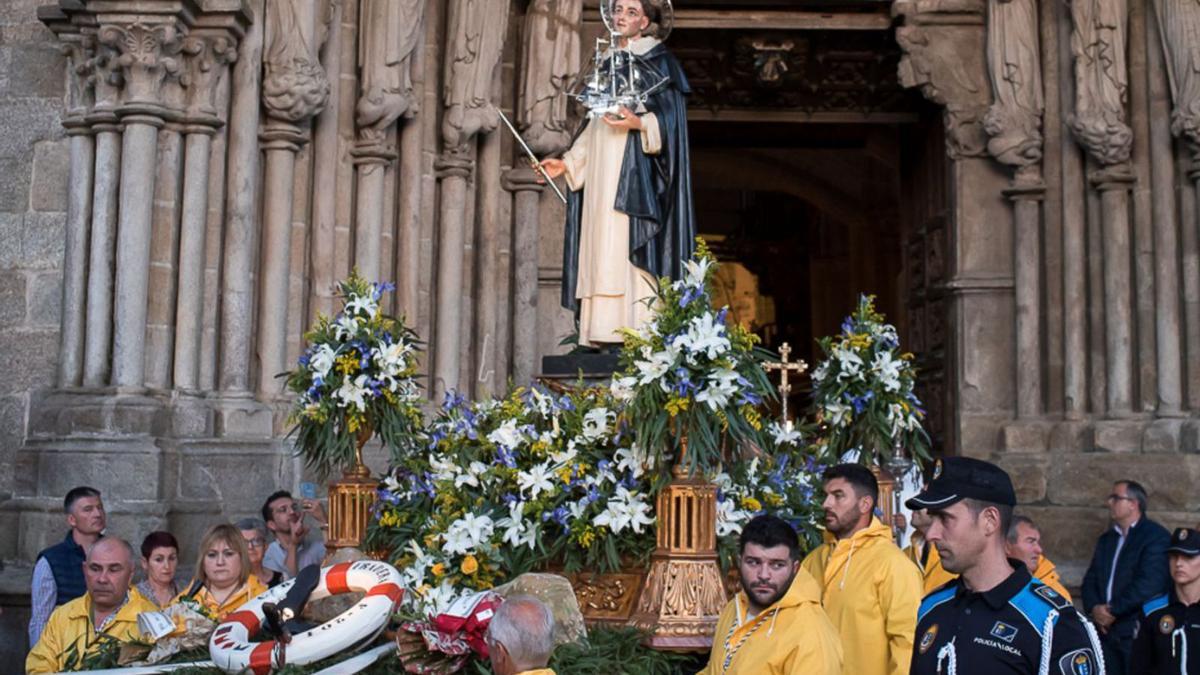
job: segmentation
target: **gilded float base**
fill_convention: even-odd
[[[655,554],[633,617],[633,624],[649,633],[644,644],[655,649],[673,651],[706,651],[710,649],[719,615],[727,601],[723,575],[715,556],[690,559]]]
[[[363,466],[361,470],[348,470],[342,478],[329,484],[328,492],[329,510],[329,529],[326,540],[326,547],[330,556],[337,548],[362,548],[378,486],[378,481],[371,478]]]

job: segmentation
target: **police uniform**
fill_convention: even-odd
[[[1173,588],[1170,592],[1157,597],[1145,603],[1135,633],[1131,659],[1130,675],[1184,675],[1200,673],[1200,604],[1184,605]],[[1168,552],[1190,556],[1200,555],[1200,530],[1180,528],[1174,532]]]
[[[984,592],[972,592],[959,577],[926,596],[919,609],[910,671],[912,675],[1104,675],[1104,668],[1095,631],[1066,598],[1032,576],[1023,562],[1010,559],[1011,574],[998,585]],[[911,508],[925,508],[935,512],[968,498],[999,504],[1015,505],[1015,496],[1009,476],[996,465],[969,458],[949,458],[936,464],[933,478],[925,491],[905,503]]]

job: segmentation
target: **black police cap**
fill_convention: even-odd
[[[1200,531],[1190,528],[1177,528],[1173,534],[1168,552],[1180,553],[1189,557],[1200,555]]]
[[[1010,477],[1003,469],[989,462],[967,457],[952,457],[936,461],[931,480],[925,490],[905,502],[908,509],[925,509],[938,510],[946,508],[966,498],[1012,506],[1016,506],[1016,496]]]

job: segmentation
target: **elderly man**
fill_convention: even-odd
[[[509,598],[502,603],[489,623],[486,635],[486,641],[493,670],[496,675],[554,675],[554,671],[547,667],[554,648],[554,617],[544,604],[534,597],[517,595]]]
[[[114,641],[125,642],[139,637],[137,618],[140,613],[157,611],[157,607],[138,594],[130,594],[129,589],[135,558],[132,547],[124,539],[103,538],[92,546],[83,565],[86,593],[53,611],[38,641],[27,656],[25,667],[27,674],[50,673],[83,669],[86,660]]]
[[[1040,541],[1040,532],[1032,519],[1022,515],[1013,515],[1006,539],[1006,553],[1009,558],[1019,560],[1026,565],[1033,577],[1041,581],[1067,599],[1071,601],[1071,596],[1062,583],[1054,563],[1044,556]]]
[[[1100,536],[1082,585],[1083,606],[1100,631],[1109,675],[1124,675],[1128,669],[1135,629],[1143,604],[1170,590],[1167,556],[1170,534],[1164,527],[1146,517],[1148,496],[1144,487],[1132,480],[1116,481],[1106,501],[1112,525]]]
[[[36,644],[49,617],[55,608],[83,595],[85,586],[82,570],[87,551],[101,536],[106,526],[106,516],[100,492],[92,487],[80,486],[69,490],[64,499],[64,510],[69,531],[61,542],[38,553],[31,586],[31,619],[28,627],[29,645]]]
[[[760,515],[748,522],[739,537],[739,571],[742,589],[723,609],[717,623],[709,662],[699,675],[838,675],[842,672],[843,648],[836,631],[820,604],[820,586],[800,565],[801,551],[796,531],[785,521],[772,515]]]

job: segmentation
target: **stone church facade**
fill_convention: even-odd
[[[561,205],[535,181],[491,108],[508,111],[539,155],[563,151],[576,121],[563,89],[586,60],[599,27],[595,3],[578,0],[110,0],[14,0],[0,9],[0,367],[0,559],[27,560],[61,533],[60,497],[73,485],[87,482],[105,491],[112,529],[134,537],[164,526],[192,541],[215,520],[252,514],[270,489],[296,485],[302,473],[285,440],[287,403],[278,375],[296,361],[306,325],[334,308],[333,284],[356,266],[367,278],[395,280],[395,306],[427,341],[426,373],[433,396],[453,388],[478,398],[534,377],[572,323],[558,306]],[[900,284],[887,290],[903,308],[903,331],[924,364],[932,427],[943,451],[995,459],[1013,472],[1024,509],[1044,524],[1047,549],[1075,583],[1105,521],[1101,503],[1113,478],[1135,477],[1150,487],[1154,514],[1171,525],[1198,521],[1200,454],[1200,69],[1194,55],[1200,8],[1193,0],[862,0],[833,10],[803,0],[757,3],[749,10],[732,1],[680,3],[670,45],[706,31],[743,31],[735,42],[761,86],[776,88],[796,43],[834,31],[879,36],[897,55],[888,80],[919,93],[935,116],[894,178],[905,204],[896,232]],[[830,93],[828,109],[785,96],[771,109],[721,106],[702,67],[706,39],[687,69],[701,98],[688,117],[714,124],[726,119],[853,122],[888,111],[840,109]]]

